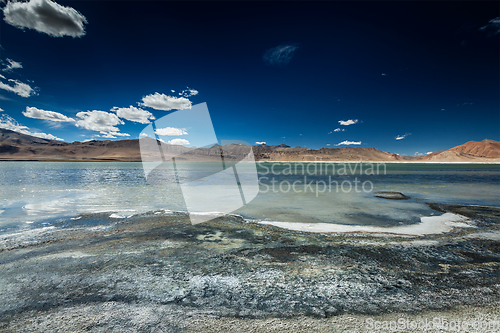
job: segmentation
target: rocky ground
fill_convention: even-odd
[[[205,223],[193,226],[185,215],[160,211],[128,218],[109,220],[108,215],[84,215],[72,224],[12,235],[0,236],[0,332],[146,332],[213,331],[217,332],[340,331],[376,331],[368,326],[367,320],[419,320],[438,316],[460,320],[500,320],[500,209],[495,208],[430,204],[435,210],[464,215],[474,220],[475,228],[454,229],[451,233],[421,237],[359,234],[313,234],[290,231],[248,222],[237,216],[224,217]]]

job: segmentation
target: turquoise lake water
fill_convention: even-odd
[[[248,219],[289,222],[354,224],[386,226],[419,223],[420,217],[438,214],[427,207],[426,202],[435,202],[493,206],[500,206],[500,164],[387,164],[369,172],[370,164],[356,164],[343,165],[329,163],[329,168],[325,170],[326,163],[308,163],[300,165],[289,163],[263,163],[258,166],[260,181],[260,191],[256,199],[234,212]],[[74,220],[79,214],[105,212],[117,217],[125,217],[140,213],[162,209],[176,211],[186,211],[181,189],[171,180],[170,185],[155,186],[147,183],[141,162],[10,162],[0,162],[0,234],[17,230],[56,225]],[[410,196],[411,200],[396,201],[381,199],[374,196],[374,191],[398,191]],[[181,178],[193,171],[182,169],[178,171]],[[354,187],[357,182],[358,192]]]

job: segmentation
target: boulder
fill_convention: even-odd
[[[378,192],[375,192],[374,195],[379,198],[389,199],[394,200],[407,200],[411,198],[407,196],[402,193],[398,192],[382,191]]]

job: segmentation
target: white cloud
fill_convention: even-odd
[[[1,107],[0,110],[0,112],[3,112],[4,111]]]
[[[264,145],[267,143],[265,142],[254,142],[258,145]]]
[[[126,137],[130,136],[130,135],[126,133],[116,132],[109,132],[101,135],[97,135],[98,137],[107,138],[116,138],[118,136]],[[101,133],[103,133],[102,131]]]
[[[336,132],[342,132],[340,131],[344,132],[345,130],[346,129],[337,128],[333,131]]]
[[[397,140],[401,140],[405,138],[410,135],[411,135],[411,133],[407,133],[403,135],[399,135],[394,138]]]
[[[139,137],[149,137],[149,135],[145,133],[140,133]]]
[[[146,96],[142,98],[142,103],[139,103],[139,105],[152,108],[158,110],[170,111],[171,110],[180,110],[192,108],[191,107],[192,104],[190,100],[184,97],[176,97],[170,96],[156,92],[155,94],[151,94]]]
[[[500,34],[500,17],[498,17],[493,19],[492,19],[484,26],[479,29],[480,31],[484,31],[487,32],[490,37],[495,35]]]
[[[194,96],[199,94],[199,91],[194,89],[189,89],[189,88],[183,91],[185,97],[189,97]]]
[[[2,79],[6,79],[6,77],[0,74],[0,78]]]
[[[346,121],[341,120],[337,122],[339,123],[339,124],[343,126],[346,126],[358,123],[358,119],[353,119],[355,120],[350,119]]]
[[[56,37],[61,37],[65,36],[78,37],[85,35],[84,24],[88,23],[84,16],[72,7],[66,7],[50,0],[31,0],[26,2],[16,1],[9,1],[4,8],[4,20],[11,25],[21,29],[27,28]]]
[[[21,125],[14,119],[8,115],[5,114],[0,117],[0,128],[11,130],[19,133],[45,139],[54,140],[64,141],[64,139],[59,138],[51,134],[44,133],[38,132],[33,132],[26,126]]]
[[[269,65],[273,65],[282,66],[287,65],[292,59],[295,52],[298,48],[298,44],[293,44],[289,45],[282,45],[269,49],[264,53],[263,58],[264,62]]]
[[[19,62],[13,61],[15,60],[9,59],[7,57],[6,62],[7,60],[8,64],[3,70],[4,71],[10,71],[14,69],[23,68],[22,64]]]
[[[426,155],[432,154],[434,152],[427,152]]]
[[[353,141],[348,141],[346,140],[337,144],[336,145],[336,146],[345,145],[361,145],[362,142],[360,141],[357,142]]]
[[[184,139],[181,139],[177,138],[169,141],[166,143],[173,145],[188,145],[190,144],[188,140]]]
[[[326,146],[330,146],[332,144],[326,144]]]
[[[29,118],[39,119],[60,122],[75,122],[75,120],[60,113],[52,111],[48,111],[36,108],[37,107],[26,107],[26,110],[22,112],[23,115]]]
[[[193,89],[190,89],[188,86],[188,88],[184,90],[180,93],[179,94],[187,98],[188,97],[194,96],[198,94],[199,93],[197,90]]]
[[[13,83],[13,85],[5,84],[7,83],[0,82],[0,89],[2,89],[13,92],[18,95],[26,98],[36,94],[35,90],[31,88],[28,84],[12,79],[8,79],[8,81]],[[5,76],[1,76],[2,79],[5,79]]]
[[[41,138],[45,139],[61,141],[65,141],[63,140],[65,139],[59,138],[51,134],[44,133],[38,132],[32,132],[30,135]]]
[[[186,135],[188,134],[186,130],[182,128],[168,127],[164,127],[166,128],[160,128],[156,129],[155,133],[158,135],[167,136],[175,136]]]
[[[126,133],[120,133],[118,128],[115,126],[125,124],[116,114],[95,110],[92,111],[80,112],[75,115],[80,119],[76,121],[76,126],[79,127],[94,131],[99,131],[102,136],[100,137],[110,138],[114,138],[117,136],[130,136]]]
[[[150,124],[150,119],[152,120],[156,118],[150,112],[133,106],[129,106],[128,108],[113,107],[110,111],[116,112],[119,117],[131,121],[143,124]]]

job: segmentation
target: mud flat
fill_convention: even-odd
[[[466,320],[492,323],[500,318],[500,209],[490,207],[429,204],[435,209],[445,214],[459,215],[468,219],[467,226],[456,224],[440,233],[403,235],[357,232],[328,234],[289,230],[247,221],[237,216],[220,217],[210,222],[192,226],[184,214],[160,211],[124,218],[110,218],[108,214],[83,215],[71,224],[40,230],[0,236],[0,332],[172,332],[229,331],[282,332],[377,331],[369,325],[369,320],[384,322],[402,318],[411,322],[439,317],[448,320]]]

